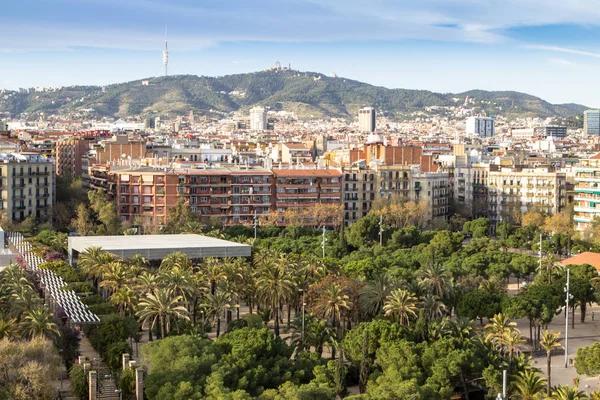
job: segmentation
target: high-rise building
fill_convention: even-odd
[[[376,127],[376,112],[375,108],[371,107],[366,107],[359,110],[358,123],[359,121],[359,131],[366,133],[371,133],[375,131]]]
[[[88,150],[89,141],[83,139],[73,138],[63,140],[59,140],[56,144],[56,175],[65,178],[65,177],[78,178],[82,177],[82,161]]]
[[[567,126],[557,126],[547,125],[549,126],[535,127],[534,132],[535,136],[539,136],[549,138],[565,138],[567,135]]]
[[[584,133],[591,135],[600,135],[600,109],[594,109],[592,110],[588,110],[584,111]]]
[[[493,118],[481,117],[468,117],[466,125],[466,131],[467,135],[479,137],[483,138],[488,137],[493,137],[495,133],[495,124]]]
[[[8,129],[8,124],[4,121],[0,120],[0,131],[7,131]]]
[[[266,130],[267,126],[267,117],[266,119],[267,113],[263,107],[255,107],[250,110],[250,129],[254,131],[262,131]]]

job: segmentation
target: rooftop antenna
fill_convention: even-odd
[[[163,62],[165,70],[165,76],[168,76],[168,58],[169,60],[168,53],[167,33],[168,33],[167,27],[165,27],[165,48],[163,52]]]

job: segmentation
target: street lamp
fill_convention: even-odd
[[[257,235],[258,221],[257,212],[258,211],[254,210],[254,217],[253,221],[254,231],[254,239],[257,239]]]
[[[325,236],[326,231],[325,226],[323,226],[322,233],[322,243],[323,259],[325,258],[325,243],[327,242],[327,238]]]
[[[302,345],[304,348],[305,336],[305,308],[306,304],[304,301],[305,297],[305,293],[304,289],[300,289],[299,291],[301,292],[302,296],[302,324],[301,339]]]
[[[570,271],[571,270],[567,269],[567,277],[566,286],[564,287],[564,291],[566,296],[565,301],[566,306],[565,307],[565,317],[566,315],[565,322],[565,368],[569,367],[568,366],[568,331],[569,309],[569,300],[574,298],[569,292],[570,286]]]
[[[122,391],[121,389],[117,389],[116,388],[115,393],[119,394],[119,400],[122,400]]]
[[[205,314],[204,310],[201,311],[202,323],[202,333],[204,336],[205,332]]]
[[[379,232],[380,246],[382,246],[383,236],[383,217],[384,216],[380,215],[379,228]]]

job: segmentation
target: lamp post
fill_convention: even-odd
[[[201,311],[202,325],[202,332],[204,336],[205,333],[205,315],[204,310]]]
[[[122,400],[122,391],[121,389],[117,389],[116,388],[115,393],[119,394],[119,399]]]
[[[325,257],[325,243],[327,242],[327,238],[325,236],[326,231],[325,226],[323,226],[322,231],[322,246],[323,260]]]
[[[304,300],[305,300],[305,293],[304,289],[300,289],[299,291],[301,292],[302,296],[302,322],[301,339],[302,345],[304,348],[305,336],[305,308],[306,304]]]
[[[257,233],[258,223],[257,212],[258,211],[254,210],[254,217],[253,221],[254,231],[254,239],[257,239]]]
[[[566,314],[565,323],[565,368],[568,368],[568,332],[569,310],[569,300],[573,298],[569,291],[570,287],[570,271],[571,270],[567,269],[567,277],[566,286],[564,287],[564,291],[566,295],[565,302],[565,316]]]
[[[383,236],[383,217],[384,216],[380,215],[379,226],[379,232],[380,246],[382,246]]]

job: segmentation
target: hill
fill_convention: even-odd
[[[73,118],[89,116],[93,117],[102,116],[122,117],[150,113],[182,115],[191,111],[204,115],[229,113],[261,105],[277,110],[296,111],[301,117],[353,117],[361,106],[373,106],[388,116],[401,119],[416,111],[436,112],[436,107],[463,105],[468,96],[467,107],[492,115],[554,117],[568,117],[582,113],[587,107],[575,104],[564,104],[554,105],[534,96],[517,92],[492,92],[476,90],[458,94],[443,94],[422,90],[390,89],[343,78],[331,77],[316,73],[280,70],[211,77],[186,75],[154,78],[110,85],[105,87],[91,86],[70,86],[53,91],[5,92],[0,99],[0,112],[36,119],[40,113],[69,116]]]

